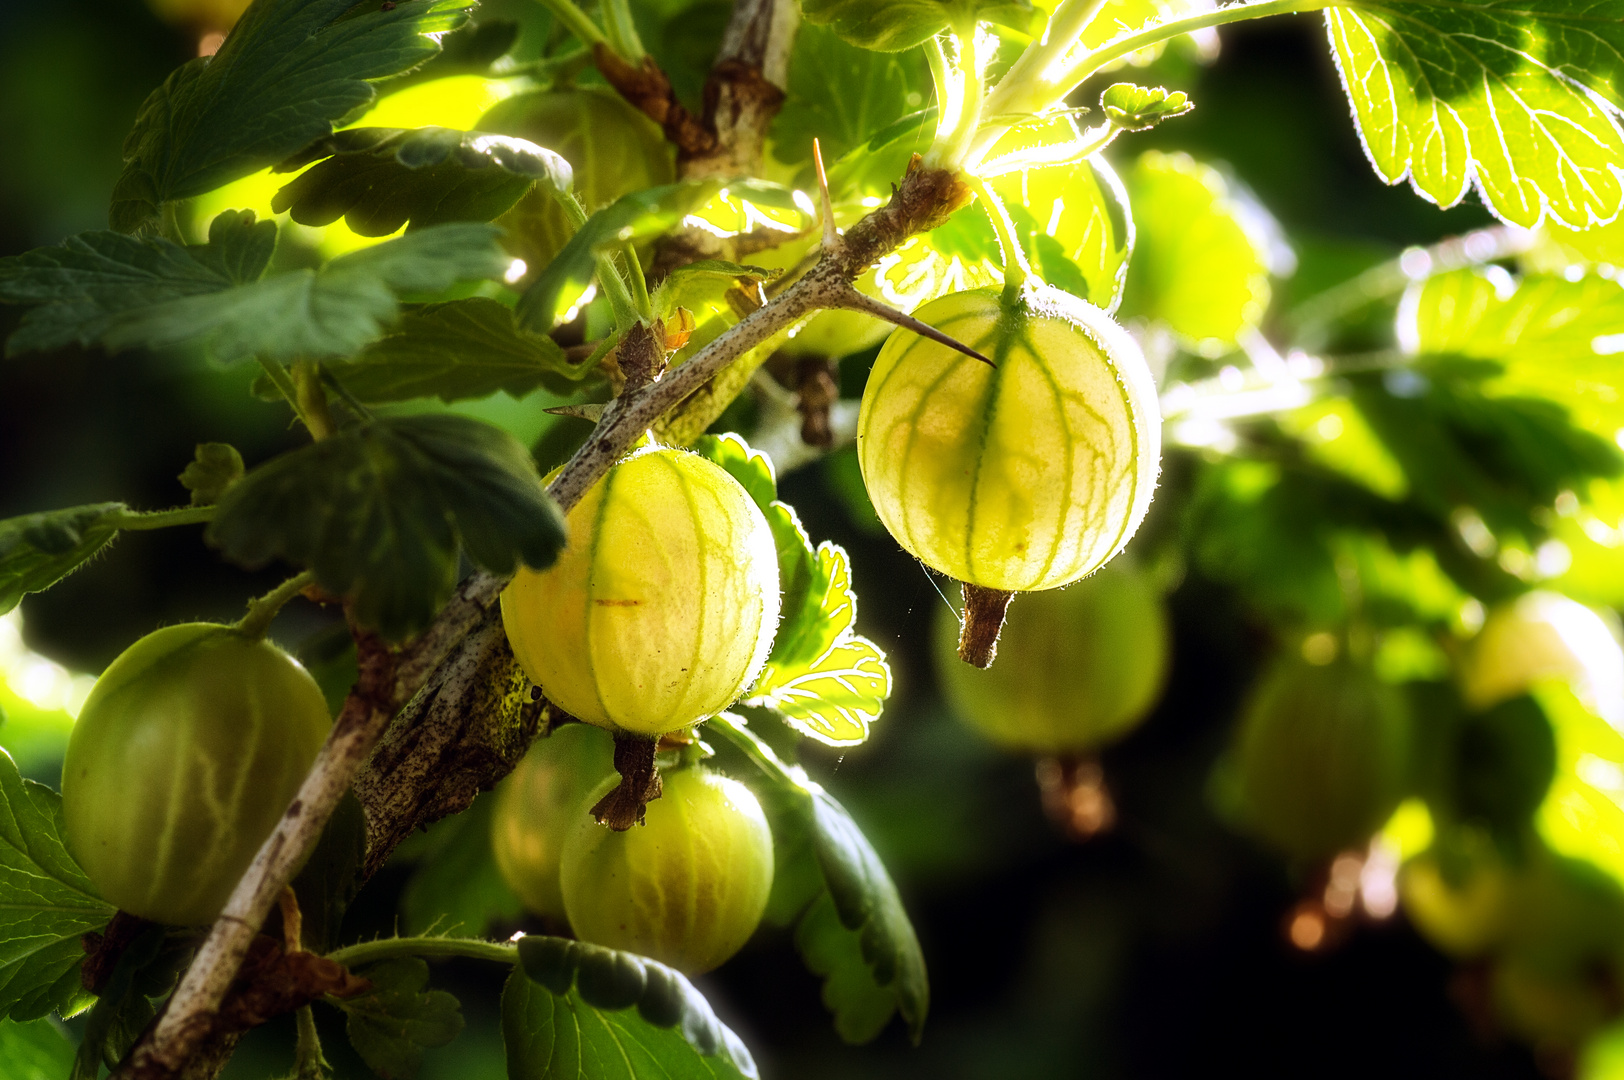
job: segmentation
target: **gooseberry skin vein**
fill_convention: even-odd
[[[1028,591],[1059,587],[1087,575],[1122,549],[1147,511],[1160,459],[1160,422],[1152,379],[1133,340],[1100,310],[1043,285],[1025,290],[1010,306],[995,288],[950,295],[920,309],[920,317],[982,347],[990,340],[997,370],[962,363],[937,344],[901,330],[892,335],[876,363],[859,421],[859,459],[875,509],[903,546],[929,566],[960,580],[1000,591]]]

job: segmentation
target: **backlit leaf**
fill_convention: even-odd
[[[470,0],[401,0],[389,3],[366,2],[358,13],[354,0],[261,0],[250,7],[214,56],[197,58],[177,69],[146,99],[124,144],[125,169],[114,190],[111,225],[123,233],[151,227],[163,202],[199,195],[269,166],[333,131],[343,120],[364,110],[377,97],[373,82],[412,70],[440,52],[435,36],[465,24]]]
[[[1490,209],[1507,222],[1532,227],[1548,212],[1563,223],[1579,227],[1616,216],[1624,199],[1618,168],[1624,149],[1617,113],[1624,104],[1624,4],[1617,0],[1477,0],[1471,4],[1434,0],[1357,0],[1326,9],[1329,38],[1368,155],[1378,174],[1390,184],[1408,178],[1419,194],[1444,207],[1456,205],[1475,184]]]
[[[1028,0],[967,0],[961,3],[951,3],[944,0],[801,0],[801,10],[808,24],[828,26],[845,41],[862,48],[886,52],[902,51],[922,43],[941,31],[961,26],[973,20],[988,21],[1025,29],[1031,19],[1032,7]]]
[[[879,718],[891,689],[891,673],[881,650],[870,640],[856,635],[839,639],[828,651],[804,668],[769,668],[767,677],[756,686],[746,703],[775,710],[804,734],[832,745],[849,745],[867,740],[870,725]]]
[[[905,114],[918,109],[930,95],[928,66],[920,49],[883,54],[849,44],[829,29],[809,24],[798,30],[789,63],[786,99],[771,127],[774,155],[788,164],[810,162],[813,138],[819,139],[824,162],[832,163]]]

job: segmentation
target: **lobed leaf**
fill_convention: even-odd
[[[102,929],[116,911],[100,897],[64,846],[60,796],[42,785],[21,778],[11,757],[0,749],[0,1016],[19,1021],[33,1020],[54,1011],[70,1016],[88,1000],[78,977],[84,954],[80,939],[83,934]]]
[[[464,1021],[457,998],[445,991],[426,989],[429,975],[427,962],[415,957],[401,957],[367,966],[355,972],[373,983],[370,992],[335,1002],[346,1013],[346,1029],[351,1045],[373,1071],[384,1080],[410,1080],[418,1073],[425,1049],[442,1046],[453,1040],[463,1029]]]
[[[574,181],[570,164],[562,156],[520,138],[426,126],[415,130],[387,128],[353,128],[334,133],[279,164],[274,171],[289,172],[319,161],[279,190],[271,202],[275,213],[289,212],[295,222],[321,228],[343,217],[348,228],[362,236],[388,236],[409,223],[413,229],[449,222],[488,222],[503,214],[535,185],[554,192],[569,191]]]
[[[196,446],[194,460],[186,466],[178,478],[181,483],[191,494],[191,506],[206,506],[215,504],[229,487],[242,478],[246,469],[241,455],[232,445],[224,443],[203,443]]]
[[[901,51],[921,44],[941,31],[973,25],[974,21],[989,21],[1024,31],[1030,23],[1033,6],[1026,0],[967,0],[958,4],[942,0],[801,0],[801,10],[806,22],[815,25],[828,25],[842,40],[861,48],[885,52]]]
[[[550,565],[565,542],[562,515],[545,492],[529,454],[513,437],[488,424],[456,415],[422,415],[372,420],[258,466],[226,493],[206,537],[230,557],[252,567],[279,557],[310,568],[323,588],[355,598],[357,617],[396,640],[425,627],[452,592],[461,550],[493,573],[510,574],[520,563],[540,569]]]
[[[811,969],[825,976],[824,1000],[836,1017],[837,1031],[849,1041],[863,1041],[876,1035],[895,1013],[901,1015],[916,1043],[921,1036],[929,1005],[929,987],[923,954],[899,894],[877,853],[845,809],[798,766],[788,765],[738,717],[724,712],[709,722],[710,728],[742,749],[760,767],[771,786],[767,801],[775,808],[775,849],[793,852],[804,847],[811,852],[823,881],[798,916],[805,929],[797,929],[797,941]],[[795,898],[774,892],[775,911],[806,894],[797,888]],[[826,901],[837,916],[832,924],[822,906]],[[793,873],[792,880],[804,887],[805,874]],[[853,965],[852,956],[860,957],[862,971]]]
[[[1560,276],[1532,276],[1515,281],[1502,272],[1465,269],[1431,277],[1412,285],[1402,304],[1398,332],[1400,342],[1410,354],[1452,355],[1492,361],[1501,366],[1501,373],[1484,384],[1490,394],[1545,398],[1564,406],[1580,424],[1609,439],[1624,425],[1624,368],[1617,355],[1624,351],[1624,290],[1616,281],[1591,274],[1574,281]]]
[[[1575,228],[1614,218],[1624,200],[1618,165],[1624,151],[1618,116],[1624,105],[1624,1],[1480,0],[1469,4],[1432,0],[1353,0],[1326,9],[1326,24],[1332,50],[1368,157],[1386,183],[1408,179],[1418,193],[1443,207],[1453,206],[1476,186],[1487,206],[1505,221],[1530,228],[1547,214]]]
[[[597,371],[595,366],[571,362],[551,337],[517,326],[512,309],[493,299],[476,297],[405,309],[396,328],[366,348],[351,362],[332,368],[332,373],[353,396],[366,403],[387,403],[432,396],[448,402],[484,398],[500,391],[518,399],[542,387],[559,396],[568,396]]]
[[[818,138],[824,162],[831,164],[906,114],[918,109],[930,94],[930,75],[921,49],[881,53],[849,44],[831,30],[808,24],[797,31],[788,66],[785,100],[770,128],[774,156],[789,165],[811,161],[813,139]]]
[[[519,941],[520,963],[503,991],[502,1016],[510,1079],[519,1080],[754,1080],[759,1074],[753,1059],[739,1037],[719,1021],[702,995],[680,973],[653,960],[581,942],[530,935]]]
[[[62,244],[0,259],[0,302],[33,305],[8,343],[7,355],[59,348],[72,343],[88,345],[103,339],[126,313],[188,297],[218,293],[258,281],[268,266],[276,245],[276,223],[256,220],[252,211],[226,211],[212,221],[207,245],[183,246],[161,238],[135,238],[112,232],[91,232],[68,238]]]
[[[441,51],[436,36],[464,25],[471,0],[405,0],[357,5],[353,0],[258,0],[243,15],[215,56],[195,59],[175,70],[144,102],[124,145],[125,168],[114,189],[110,224],[121,233],[152,227],[163,203],[202,194],[273,164],[334,130],[343,120],[364,111],[377,97],[373,82],[410,71]]]
[[[871,723],[878,718],[891,688],[891,674],[882,651],[867,639],[855,636],[856,598],[850,587],[849,559],[841,547],[825,541],[814,549],[793,508],[776,499],[776,483],[770,459],[751,448],[739,435],[704,436],[695,443],[695,450],[721,466],[737,479],[764,513],[774,536],[780,567],[781,614],[778,630],[768,660],[746,703],[775,710],[803,734],[833,745],[851,745],[866,741]]]
[[[27,515],[0,521],[0,614],[12,611],[26,594],[48,588],[95,556],[113,540],[128,509],[124,503],[108,502]]]
[[[1131,131],[1148,130],[1163,121],[1188,113],[1195,107],[1185,93],[1180,91],[1171,92],[1161,87],[1149,88],[1129,83],[1117,83],[1107,88],[1101,96],[1101,106],[1106,118],[1119,127]]]

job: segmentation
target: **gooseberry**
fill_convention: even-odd
[[[875,363],[862,401],[857,442],[862,474],[877,515],[902,546],[932,568],[969,584],[1003,592],[1051,589],[1082,579],[1117,554],[1136,531],[1148,508],[1160,466],[1160,417],[1153,378],[1134,340],[1101,310],[1057,289],[1038,285],[1006,303],[998,289],[978,289],[946,296],[920,307],[914,316],[993,359],[995,368],[903,328],[891,334]]]
[[[319,685],[298,662],[270,643],[222,625],[195,623],[166,627],[143,637],[118,657],[96,682],[71,733],[63,766],[63,809],[67,846],[104,898],[131,914],[175,926],[210,923],[297,792],[331,724]]]
[[[1145,717],[1159,696],[1167,675],[1169,628],[1158,591],[1138,570],[1120,559],[1068,588],[1033,594],[1011,608],[1001,636],[1008,658],[986,670],[958,662],[958,620],[948,608],[942,608],[935,634],[938,668],[945,693],[958,714],[988,738],[1009,749],[1037,754],[1057,754],[1090,751],[1123,735]]]
[[[1532,591],[1493,611],[1470,646],[1460,672],[1463,695],[1470,705],[1481,709],[1528,692],[1537,681],[1553,679],[1567,682],[1588,707],[1613,723],[1624,721],[1624,652],[1606,621],[1593,610],[1563,595],[1545,591]]]
[[[560,885],[560,858],[564,841],[588,814],[589,796],[612,776],[612,737],[602,729],[585,724],[567,723],[535,741],[509,777],[497,788],[492,827],[492,842],[495,860],[503,878],[530,912],[563,924],[567,921]]]
[[[479,130],[520,137],[562,155],[573,167],[575,196],[589,214],[626,194],[672,182],[675,175],[670,148],[657,124],[606,87],[580,87],[518,94],[501,101],[478,121]],[[532,271],[539,271],[559,252],[575,231],[555,199],[545,191],[531,190],[497,221],[507,230],[510,244]]]
[[[704,768],[688,767],[664,773],[664,796],[648,805],[645,826],[620,833],[585,819],[565,841],[561,873],[563,900],[572,927],[582,940],[651,957],[691,975],[717,968],[743,946],[761,920],[771,888],[774,868],[772,837],[762,806],[745,785]]]
[[[1412,734],[1400,693],[1345,655],[1325,665],[1314,665],[1292,655],[1278,660],[1259,682],[1244,709],[1233,760],[1239,814],[1245,827],[1260,839],[1294,857],[1316,860],[1365,841],[1391,814],[1405,792]]]
[[[652,737],[692,725],[727,707],[756,679],[772,643],[779,613],[778,563],[772,535],[763,514],[743,487],[722,468],[690,452],[649,446],[620,461],[568,513],[569,544],[553,566],[541,572],[522,567],[501,596],[504,625],[518,662],[551,702],[579,719],[620,732]]]

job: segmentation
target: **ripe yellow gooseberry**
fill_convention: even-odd
[[[67,846],[105,899],[132,914],[171,925],[195,925],[213,922],[257,851],[296,794],[331,725],[323,693],[305,669],[275,646],[222,625],[193,623],[167,627],[145,636],[120,655],[95,684],[73,729],[63,766],[63,809]]]
[[[1124,560],[1118,560],[1068,588],[1032,594],[1011,607],[1000,638],[1007,658],[985,670],[960,662],[957,651],[959,623],[950,610],[942,607],[935,634],[938,671],[947,697],[958,715],[993,741],[1009,749],[1040,755],[1089,751],[1119,738],[1145,717],[1161,694],[1167,672],[1169,629],[1161,599],[1151,581]]]
[[[1468,703],[1479,710],[1528,692],[1536,682],[1548,679],[1566,681],[1586,706],[1616,725],[1624,722],[1624,652],[1606,621],[1597,612],[1563,595],[1545,591],[1532,591],[1493,611],[1472,641],[1460,671],[1463,694]]]
[[[612,737],[602,729],[585,724],[567,723],[534,742],[513,773],[498,786],[492,825],[492,842],[495,860],[502,876],[530,912],[563,924],[567,922],[560,885],[560,860],[564,841],[589,814],[589,796],[614,775]]]
[[[1136,531],[1149,506],[1160,466],[1160,418],[1154,380],[1134,340],[1101,310],[1052,287],[1038,285],[1006,305],[998,289],[978,289],[942,297],[917,309],[916,317],[993,359],[995,368],[903,328],[893,332],[879,354],[863,396],[857,440],[862,474],[877,515],[902,546],[929,566],[966,583],[1004,592],[1054,589],[1081,579],[1116,555]]]
[[[1244,710],[1233,760],[1240,816],[1250,832],[1286,854],[1305,859],[1325,858],[1344,848],[1363,843],[1391,815],[1403,795],[1408,776],[1411,736],[1404,700],[1397,691],[1345,655],[1327,665],[1313,665],[1295,656],[1282,657],[1260,680]]]
[[[664,796],[648,805],[645,826],[618,833],[587,819],[566,839],[562,864],[562,892],[571,925],[582,940],[654,958],[690,975],[712,970],[740,950],[758,925],[770,894],[774,868],[772,836],[759,801],[743,784],[705,769],[690,767],[664,773]]]
[[[583,721],[636,735],[657,736],[708,718],[731,704],[756,679],[774,639],[780,604],[776,552],[767,520],[741,485],[721,467],[690,452],[650,446],[633,453],[610,469],[568,514],[569,544],[553,566],[541,572],[522,567],[501,597],[504,626],[518,661],[551,702]]]

